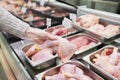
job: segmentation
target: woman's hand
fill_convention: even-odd
[[[26,30],[25,37],[27,37],[27,39],[32,40],[36,42],[41,44],[42,43],[46,40],[54,40],[58,39],[54,36],[50,34],[43,30],[35,28],[30,27]]]

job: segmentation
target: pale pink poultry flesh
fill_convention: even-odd
[[[58,39],[56,40],[50,41],[52,40],[47,40],[42,44],[41,45],[35,44],[32,46],[31,45],[31,49],[30,47],[26,52],[26,54],[30,59],[32,56],[32,60],[35,60],[33,61],[37,60],[41,59],[39,58],[43,56],[40,56],[44,53],[43,57],[44,56],[46,55],[46,57],[50,57],[45,54],[47,54],[51,56],[50,59],[54,53],[57,53],[58,54],[58,58],[59,56],[63,63],[64,62],[65,62],[69,60],[73,55],[76,50],[76,46],[71,43],[66,39],[64,38],[58,37]]]
[[[120,32],[120,26],[117,26],[109,24],[110,25],[104,26],[100,24],[95,24],[97,25],[94,25],[87,29],[90,31],[102,36],[106,37],[110,37],[115,35]]]
[[[61,66],[59,70],[60,72],[54,75],[50,76],[46,76],[45,79],[46,80],[94,80],[92,78],[87,75],[85,75],[83,70],[75,65],[71,64],[63,64],[65,65]],[[57,79],[56,77],[57,75]]]
[[[97,44],[97,43],[93,41],[89,38],[85,36],[81,36],[77,37],[69,41],[72,43],[75,45],[76,45],[77,49],[77,50],[81,50],[89,48]]]
[[[111,52],[109,48],[108,49],[104,49],[101,54],[97,57],[95,63],[94,64],[101,68],[105,71],[106,71],[115,77],[119,79],[117,80],[120,80],[120,73],[119,75],[120,71],[120,53],[118,52],[118,48],[116,47],[115,46]]]
[[[50,59],[54,57],[52,53],[53,53],[52,49],[48,48],[44,49],[43,49],[35,54],[35,56],[34,54],[31,58],[32,61],[38,61],[43,62]]]
[[[73,55],[77,49],[75,45],[70,42],[66,39],[64,38],[60,38],[59,36],[58,41],[58,50],[57,51],[58,55],[62,61],[63,62],[65,62],[69,60]]]
[[[76,21],[78,25],[83,27],[84,28],[85,28],[90,31],[96,34],[100,35],[104,37],[110,37],[115,35],[119,33],[120,31],[120,26],[109,24],[105,25],[101,23],[100,23],[99,19],[100,19],[98,16],[90,14],[86,14],[88,15],[83,15],[79,17],[78,17],[77,21]]]
[[[86,28],[88,28],[93,25],[98,24],[99,24],[99,17],[91,14],[87,14],[89,15],[84,15],[80,16],[77,20],[77,24]]]
[[[62,27],[57,29],[56,29],[51,32],[51,34],[56,35],[58,36],[67,34],[68,32],[67,28]]]
[[[45,6],[38,6],[34,9],[40,11],[46,11],[51,9],[51,7],[47,6],[43,7]]]

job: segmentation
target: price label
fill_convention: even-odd
[[[73,27],[72,25],[72,21],[69,19],[65,17],[64,18],[62,22],[62,24],[65,28],[69,29]]]
[[[38,5],[35,3],[33,3],[32,6],[34,8]]]
[[[47,28],[51,26],[51,19],[49,18],[47,18],[46,21]]]
[[[75,22],[77,17],[76,14],[70,13],[69,15],[71,20]]]
[[[33,15],[31,13],[29,16],[29,20],[32,21],[33,21]]]
[[[28,7],[31,7],[31,3],[32,5],[31,1],[28,1]]]
[[[45,0],[40,0],[40,5],[43,6],[44,6],[45,2]]]
[[[22,7],[21,11],[23,14],[26,13],[27,9],[26,7]]]

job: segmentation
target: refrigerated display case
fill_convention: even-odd
[[[26,59],[26,58],[23,54],[22,48],[26,45],[32,43],[31,41],[23,40],[20,39],[11,43],[9,40],[9,38],[6,38],[10,35],[6,36],[2,34],[4,33],[0,33],[0,44],[2,52],[3,53],[0,52],[2,58],[0,58],[0,63],[1,61],[0,66],[2,66],[1,71],[5,70],[4,71],[5,73],[7,78],[11,80],[38,80],[39,77],[39,80],[44,80],[45,76],[42,75],[42,74],[46,75],[44,72],[47,72],[48,75],[52,75],[48,73],[49,72],[51,72],[51,69],[56,70],[59,66],[60,63],[61,65],[61,62],[58,57],[54,59],[57,60],[52,62],[55,64],[50,65],[47,67],[41,66],[43,67],[38,66],[36,67],[32,67]],[[67,6],[64,2],[64,5],[61,3],[57,2],[50,2],[50,4],[55,6],[59,6],[63,7],[64,8],[68,8],[68,9],[73,11],[74,12],[78,11],[77,14],[77,16],[88,14],[93,14],[99,16],[103,22],[108,22],[108,23],[120,25],[120,16],[117,15],[112,13],[96,10],[88,8],[82,7],[75,7]],[[80,32],[75,33],[74,33],[69,36],[63,36],[66,38],[71,38],[76,36],[82,34],[83,35],[85,33],[85,35],[89,35],[91,37],[87,37],[91,40],[89,41],[93,40],[93,42],[99,43],[89,48],[85,49],[81,51],[79,51],[75,57],[75,55],[71,58],[74,59],[78,59],[78,63],[80,61],[81,63],[81,59],[92,52],[97,50],[98,49],[99,49],[105,45],[104,40],[102,41],[98,38],[100,37],[96,37],[91,33],[87,32],[84,32],[88,30],[81,31],[80,27],[77,31],[80,30]],[[120,37],[120,34],[116,34],[118,35],[114,36],[108,40],[113,40],[106,44],[111,44],[116,38]],[[88,63],[82,62],[85,67],[85,68],[89,68],[90,72],[91,72],[91,69]],[[1,62],[2,59],[7,62],[6,63],[4,62],[3,61]],[[75,62],[75,64],[79,65],[78,66],[82,64],[79,64]],[[14,37],[10,39],[13,40],[14,40]],[[6,71],[6,65],[8,66]],[[51,63],[52,61],[51,62],[47,64],[47,65]],[[55,29],[54,27],[51,28]],[[85,70],[89,70],[87,69],[85,69]],[[7,72],[8,70],[9,72],[9,73]],[[43,78],[43,79],[40,78],[44,77]],[[98,79],[99,78],[95,79],[98,80]],[[97,75],[100,76],[102,75]],[[60,5],[62,4],[62,6]],[[74,28],[76,28],[75,26]],[[81,33],[79,34],[77,33]],[[69,63],[71,63],[70,61]],[[73,62],[72,64],[74,64]],[[58,67],[56,67],[57,65]],[[94,75],[93,77],[95,77]],[[101,80],[101,78],[99,79]],[[103,78],[102,80],[104,80]],[[13,77],[10,77],[11,76]]]
[[[17,80],[15,79],[20,80],[31,80],[31,78],[29,74],[28,74],[23,66],[17,56],[16,56],[14,51],[13,51],[8,43],[2,33],[0,33],[0,44],[2,53],[0,54],[4,57],[1,58],[4,58],[6,62],[7,63],[4,62],[0,64],[3,66],[4,71],[6,71],[6,72],[5,73],[8,79],[13,80]],[[5,67],[8,67],[9,71],[7,72],[6,70]]]

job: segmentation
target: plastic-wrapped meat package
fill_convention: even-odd
[[[83,15],[79,17],[78,17],[77,21],[76,21],[78,25],[83,27],[88,28],[93,25],[98,24],[99,24],[99,19],[101,19],[97,16],[90,14],[86,14],[88,15]]]
[[[45,80],[94,80],[92,78],[87,75],[84,74],[84,71],[75,65],[71,64],[64,64],[64,65],[60,67],[59,72],[59,73],[51,76],[47,76],[46,75]],[[57,75],[57,79],[56,77]]]
[[[119,80],[120,80],[120,73],[119,75],[120,71],[120,53],[117,47],[113,47],[115,48],[107,48],[103,49],[101,53],[99,54],[95,54],[95,57],[97,58],[93,58],[92,61],[94,64],[101,68],[105,71],[109,73],[115,77]]]

